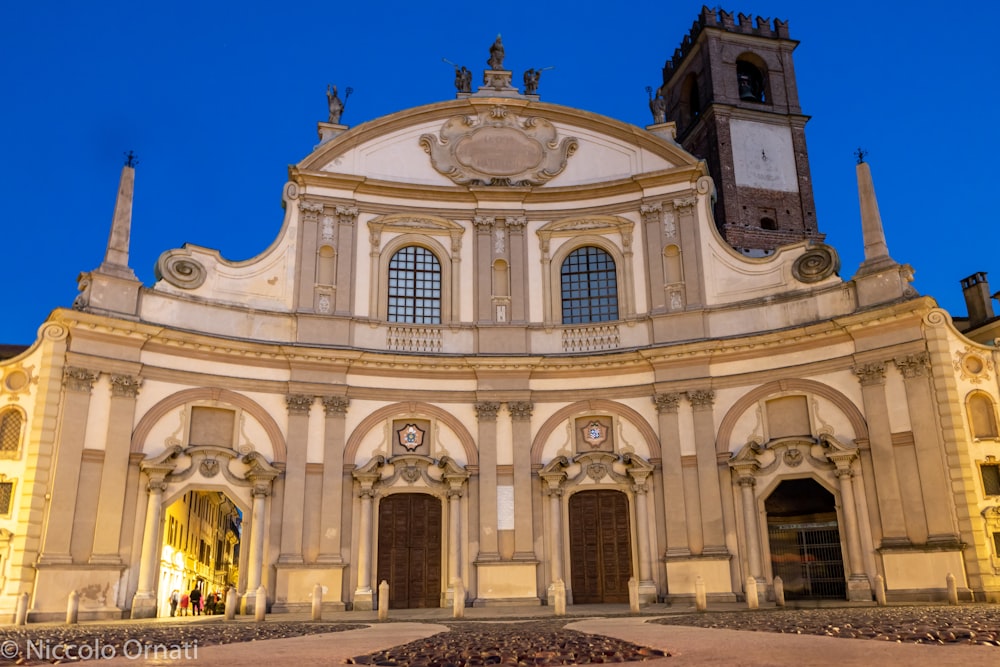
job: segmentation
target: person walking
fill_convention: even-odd
[[[176,616],[177,608],[180,600],[180,596],[178,590],[174,589],[171,593],[169,597],[170,612],[170,616],[172,617]]]
[[[180,597],[180,601],[179,603],[181,612],[180,613],[181,616],[188,616],[189,600],[189,596],[187,593],[183,593]]]
[[[189,596],[193,615],[201,615],[201,606],[202,594],[199,588],[195,587],[191,592]]]

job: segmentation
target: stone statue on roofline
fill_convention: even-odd
[[[529,95],[537,94],[537,92],[540,76],[542,70],[538,70],[531,68],[524,72],[523,80],[524,82],[524,94]]]
[[[472,73],[464,66],[459,67],[461,68],[456,67],[455,72],[455,84],[456,88],[459,93],[471,93],[471,81]]]
[[[339,124],[344,108],[344,102],[339,98],[337,88],[328,84],[327,93],[329,112],[328,122],[332,124]]]
[[[503,62],[505,55],[505,51],[502,42],[500,33],[498,34],[494,43],[490,47],[490,57],[487,62],[488,65],[491,70],[501,70],[503,66]]]

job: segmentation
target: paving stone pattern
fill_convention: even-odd
[[[656,623],[739,630],[822,635],[846,638],[863,639],[922,644],[973,644],[1000,646],[1000,605],[913,606],[870,608],[816,609],[792,609],[728,612],[707,612],[664,617],[650,621]]]
[[[612,638],[563,629],[568,619],[517,623],[494,623],[480,622],[462,623],[446,622],[452,630],[426,639],[351,659],[349,664],[419,667],[473,667],[492,665],[525,667],[530,666],[600,664],[638,661],[669,656],[669,653]]]

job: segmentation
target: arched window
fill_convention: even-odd
[[[441,324],[442,277],[440,264],[435,254],[420,246],[406,246],[394,254],[389,263],[388,308],[388,321],[421,324]]]
[[[20,411],[15,409],[9,409],[0,414],[0,453],[15,453],[20,450],[22,425],[22,415]]]
[[[618,302],[616,268],[614,260],[606,251],[594,246],[586,246],[575,250],[566,257],[561,268],[562,322],[566,324],[573,324],[618,320]]]

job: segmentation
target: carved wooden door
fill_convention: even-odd
[[[570,563],[573,600],[575,604],[596,603],[628,602],[628,581],[632,574],[631,539],[627,498],[623,492],[608,490],[578,492],[569,498]]]
[[[389,584],[389,608],[440,607],[441,577],[441,523],[442,517],[441,500],[429,495],[404,493],[384,497],[379,504],[377,575],[376,584],[384,580]]]

